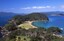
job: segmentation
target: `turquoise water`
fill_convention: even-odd
[[[49,16],[48,15],[49,21],[37,21],[32,23],[32,25],[39,27],[43,27],[48,28],[54,26],[54,27],[58,27],[64,31],[64,16]]]

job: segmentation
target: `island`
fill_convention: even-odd
[[[2,38],[1,36],[0,41],[63,41],[64,39],[64,37],[61,35],[57,35],[60,33],[62,33],[62,30],[57,27],[50,27],[47,29],[44,27],[37,27],[33,25],[32,26],[32,22],[39,21],[49,21],[48,17],[43,13],[44,14],[38,13],[30,13],[32,14],[25,15],[21,16],[23,15],[17,15],[13,17],[11,18],[13,19],[10,19],[8,24],[7,24],[1,28]]]

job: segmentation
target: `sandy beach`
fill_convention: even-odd
[[[22,24],[21,24],[17,26],[25,29],[36,28],[38,27],[32,25],[32,22],[35,22],[33,21],[26,21]]]
[[[29,24],[30,25],[34,28],[38,28],[37,27],[32,25],[32,22],[35,22],[33,21],[27,21]]]

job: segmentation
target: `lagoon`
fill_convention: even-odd
[[[37,27],[43,27],[48,28],[54,26],[52,27],[57,27],[61,29],[61,31],[62,29],[64,33],[64,16],[48,16],[49,20],[50,21],[36,21],[31,24]]]

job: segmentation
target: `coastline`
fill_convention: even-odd
[[[26,21],[22,24],[21,24],[17,26],[23,28],[27,30],[33,28],[37,28],[37,27],[32,25],[32,22],[35,22],[33,21]],[[25,26],[26,26],[26,27],[25,28]]]
[[[35,21],[26,21],[34,28],[38,28],[35,26],[31,24]]]

